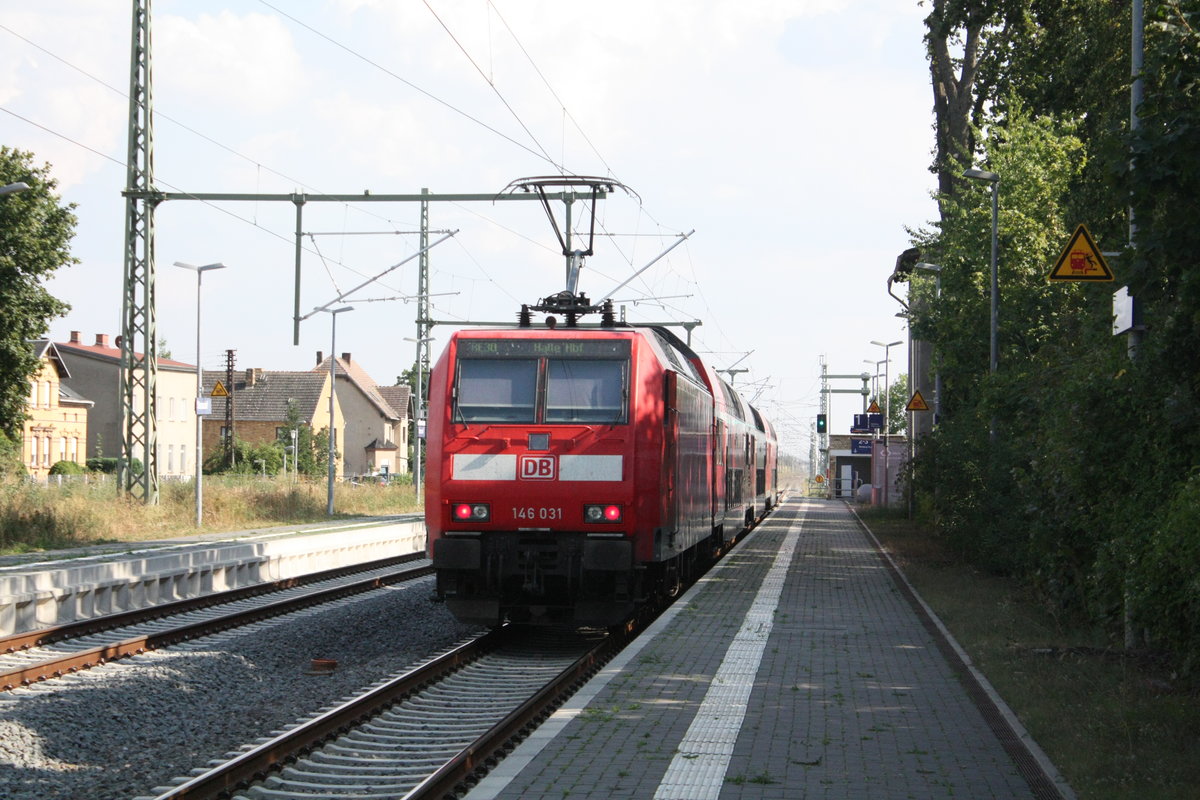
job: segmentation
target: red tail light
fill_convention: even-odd
[[[459,503],[454,505],[453,510],[453,516],[456,521],[463,522],[484,522],[490,520],[490,505],[483,503]]]
[[[622,506],[615,504],[593,504],[584,506],[584,518],[585,522],[598,524],[605,523],[619,523],[623,521],[623,510]]]

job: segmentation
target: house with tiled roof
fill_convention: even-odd
[[[205,370],[203,374],[203,394],[212,398],[212,414],[205,417],[203,430],[204,452],[210,455],[219,451],[229,434],[227,408],[232,403],[232,434],[236,440],[255,445],[273,442],[283,438],[288,425],[289,409],[294,406],[300,421],[317,433],[330,427],[329,401],[330,395],[329,377],[312,371],[274,371],[257,368],[249,368],[235,373],[231,382],[226,372]],[[345,427],[342,407],[335,393],[333,415],[335,435]],[[338,475],[347,473],[340,457],[334,468]],[[218,381],[226,395],[212,396]],[[340,455],[345,450],[335,437],[335,447]]]
[[[414,406],[410,387],[406,385],[398,385],[386,386],[381,385],[376,387],[381,396],[397,413],[402,421],[397,425],[394,436],[396,444],[396,471],[405,473],[411,472],[411,462],[410,435],[411,425],[414,415]]]
[[[408,434],[411,415],[408,387],[380,387],[360,364],[353,360],[351,353],[345,352],[334,361],[338,397],[345,417],[345,474],[360,475],[398,474],[409,472]],[[329,375],[330,358],[318,351],[313,374]]]
[[[83,465],[86,460],[85,452],[87,437],[89,411],[94,403],[65,384],[71,374],[56,345],[47,339],[31,340],[30,345],[41,362],[40,371],[29,380],[31,384],[22,436],[22,460],[29,474],[38,478],[45,478],[53,464],[59,461],[70,461]]]
[[[70,341],[56,343],[56,348],[70,373],[67,383],[72,390],[95,403],[88,417],[86,454],[80,461],[95,457],[121,457],[122,431],[120,376],[122,355],[119,336],[110,341],[109,334],[96,334],[93,343],[85,343],[79,331],[70,331]],[[192,478],[195,473],[195,365],[160,357],[157,362],[156,394],[157,422],[156,429],[158,473],[160,478],[175,479]]]

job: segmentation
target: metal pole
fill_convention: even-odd
[[[413,476],[415,498],[419,505],[422,497],[423,482],[421,426],[423,417],[423,378],[429,332],[429,206],[428,201],[423,201],[420,208],[422,258],[419,279],[418,318],[416,344],[417,377],[416,384],[416,402],[414,408],[415,419],[413,427],[413,453],[414,461],[411,472]],[[422,193],[427,195],[429,190],[423,188]]]
[[[203,388],[201,357],[202,280],[203,272],[227,267],[222,262],[198,266],[182,262],[175,262],[175,266],[194,271],[197,277],[196,303],[196,384],[195,413],[196,411],[195,498],[196,528],[202,527],[203,511],[202,468],[203,460],[203,416],[200,412]]]
[[[991,257],[990,340],[990,372],[996,372],[998,364],[998,247],[998,193],[999,177],[992,181]]]
[[[332,312],[331,317],[330,381],[329,420],[328,450],[327,455],[328,490],[327,495],[327,515],[332,516],[334,512],[335,451],[334,442],[335,429],[334,424],[334,411],[336,376],[335,370],[336,360],[336,312]]]
[[[890,483],[889,471],[890,467],[890,445],[889,440],[890,424],[890,344],[885,346],[885,370],[884,397],[885,401],[883,430],[884,434],[884,471],[883,504],[885,509],[889,507]]]
[[[884,445],[884,473],[883,504],[887,509],[890,493],[890,480],[889,476],[890,466],[890,443],[889,439],[890,423],[890,347],[903,344],[903,340],[887,343],[872,340],[870,344],[885,347],[885,383],[883,391],[885,401],[884,412],[883,437]]]
[[[415,497],[419,504],[422,496],[421,431],[423,400],[422,384],[423,380],[423,366],[421,358],[424,345],[423,339],[416,344],[417,352],[416,399],[415,411],[416,419],[414,426],[414,433],[415,437],[414,448],[415,463],[413,468]]]
[[[196,346],[196,439],[195,456],[196,460],[195,475],[195,500],[196,528],[202,527],[203,519],[203,499],[202,476],[203,450],[203,416],[200,412],[200,402],[202,397],[203,387],[201,355],[201,291],[203,270],[197,268],[196,273],[197,279]]]
[[[335,453],[335,435],[336,431],[334,421],[336,385],[336,320],[337,314],[353,310],[353,306],[345,306],[337,309],[322,309],[331,315],[330,383],[329,416],[328,451],[327,456],[328,461],[327,470],[328,477],[327,498],[327,515],[332,516],[334,511]]]
[[[1142,0],[1133,0],[1131,26],[1131,69],[1132,81],[1130,99],[1130,132],[1136,135],[1140,128],[1140,118],[1139,109],[1143,99],[1144,23],[1144,10]],[[1128,572],[1125,579],[1123,621],[1125,650],[1132,650],[1137,644],[1137,634],[1135,624],[1135,611],[1132,595],[1132,581]],[[1127,333],[1127,356],[1132,361],[1136,359],[1143,332],[1137,327],[1136,304],[1138,299],[1132,298],[1135,310],[1134,327]],[[1134,208],[1131,202],[1128,208],[1128,245],[1131,250],[1136,245],[1137,227]],[[1131,157],[1130,164],[1131,172],[1136,168],[1136,161]],[[1129,567],[1131,573],[1134,565],[1131,553]]]

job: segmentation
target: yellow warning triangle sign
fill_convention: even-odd
[[[228,397],[229,393],[222,383],[218,380],[214,386],[210,393],[210,397]]]
[[[919,390],[916,390],[906,407],[906,411],[928,411],[931,410]]]
[[[877,402],[873,400],[867,410],[868,413],[873,413],[877,414],[882,412]]]
[[[1066,247],[1056,262],[1048,277],[1051,281],[1114,281],[1114,276],[1103,256],[1096,245],[1085,225],[1080,224],[1072,235]]]

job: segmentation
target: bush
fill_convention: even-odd
[[[116,474],[118,467],[119,459],[111,457],[96,457],[87,459],[86,464],[88,470],[95,472],[101,472],[107,474]],[[132,468],[135,474],[141,474],[143,471],[143,466],[141,460],[136,458],[132,462]]]
[[[52,465],[49,471],[49,475],[82,475],[87,471],[85,467],[73,461],[61,460]]]
[[[1176,655],[1184,672],[1195,672],[1200,665],[1200,577],[1200,538],[1196,535],[1200,526],[1200,471],[1195,471],[1178,490],[1143,547],[1133,567],[1132,589],[1135,612],[1139,623],[1149,631],[1153,643],[1164,646]]]

